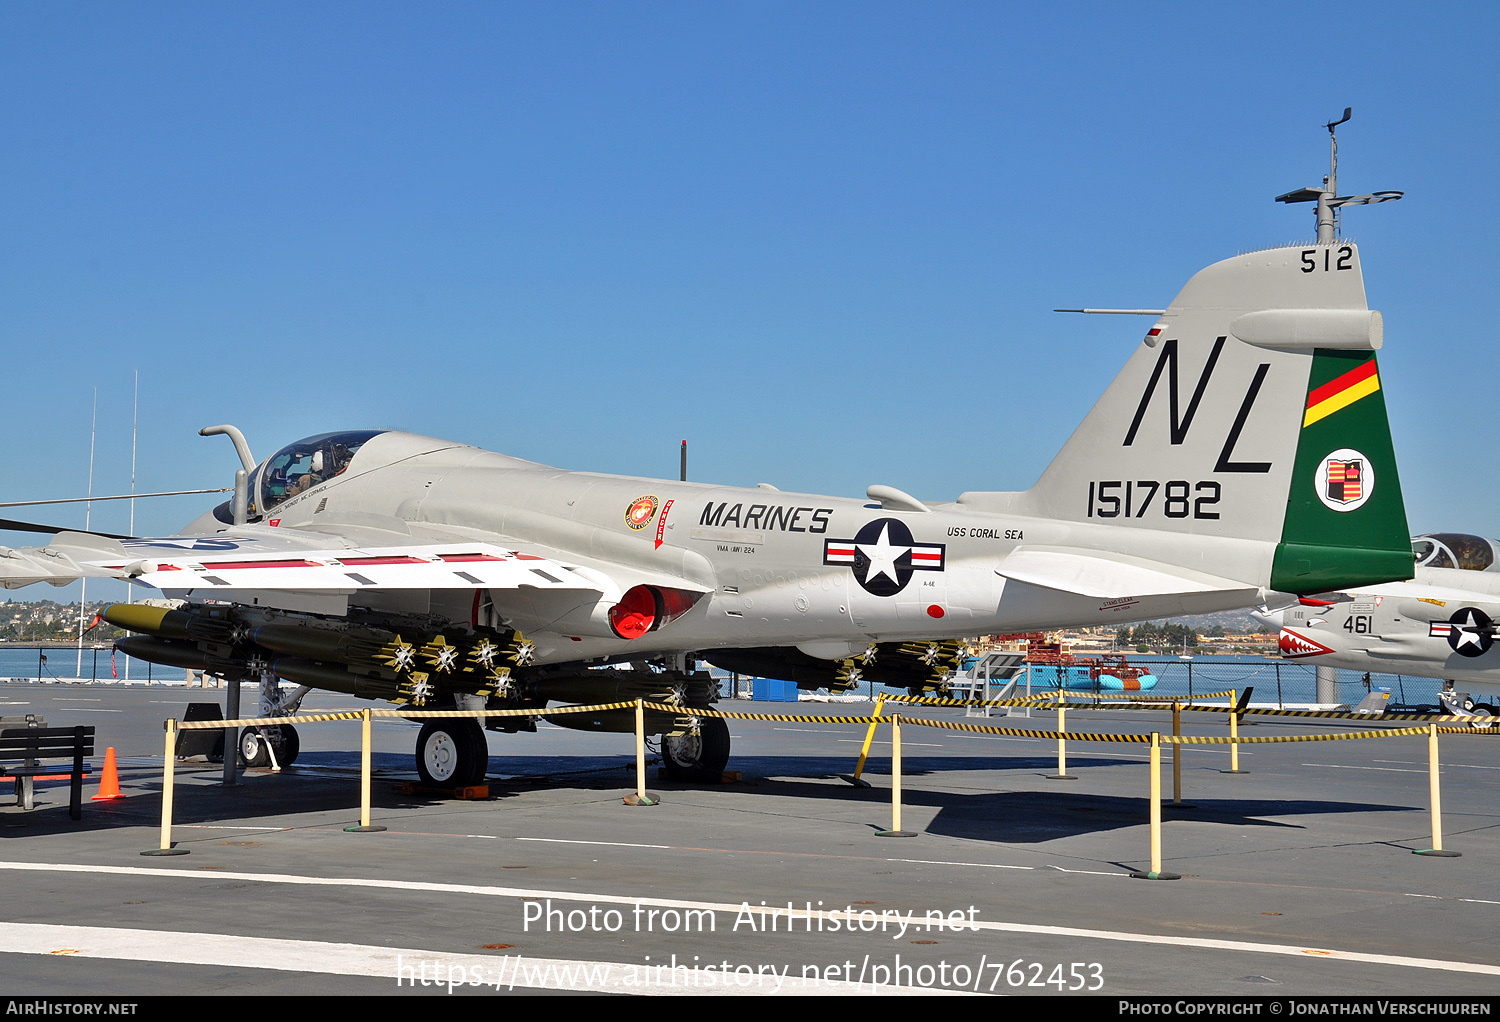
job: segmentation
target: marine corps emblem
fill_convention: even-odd
[[[645,495],[635,499],[628,507],[625,513],[625,522],[630,529],[638,531],[646,527],[656,514],[659,504],[658,498],[654,495]]]

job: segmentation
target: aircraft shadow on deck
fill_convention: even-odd
[[[1080,792],[1016,791],[967,795],[947,793],[913,792],[905,801],[910,808],[938,808],[937,814],[922,828],[925,832],[973,840],[1030,843],[1124,828],[1141,827],[1148,823],[1149,807],[1147,798],[1097,795]],[[1418,812],[1420,807],[1355,803],[1324,800],[1193,799],[1191,809],[1174,810],[1163,804],[1164,825],[1178,820],[1225,826],[1305,829],[1307,825],[1286,818],[1387,811]]]
[[[1137,760],[1112,760],[1101,757],[1079,762],[1081,781],[1067,783],[1070,789],[1018,790],[1008,788],[1004,774],[995,778],[997,790],[989,791],[926,791],[915,778],[954,769],[952,759],[934,758],[916,770],[912,759],[903,760],[903,801],[907,827],[934,807],[938,812],[921,827],[923,832],[967,839],[1011,843],[1037,843],[1054,839],[1146,825],[1150,816],[1147,797],[1089,793],[1087,768],[1120,763],[1142,766]],[[1169,800],[1163,802],[1163,822],[1186,820],[1229,826],[1303,829],[1306,825],[1286,818],[1377,812],[1426,812],[1425,807],[1316,799],[1191,798],[1191,809],[1172,809]],[[864,776],[875,786],[865,790],[826,782],[845,775],[848,771],[790,770],[785,759],[745,757],[736,760],[747,776],[759,775],[752,792],[808,799],[856,800],[870,803],[872,829],[889,827],[889,759],[868,761]],[[1056,761],[1034,756],[973,760],[957,769],[1008,771],[1026,776],[1028,786],[1036,777],[1055,773]],[[673,784],[658,784],[668,801]]]

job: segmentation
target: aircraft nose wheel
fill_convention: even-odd
[[[266,741],[257,729],[247,728],[241,734],[239,741],[239,754],[246,768],[260,768],[268,766],[270,762]]]
[[[279,732],[279,743],[275,748],[276,757],[280,766],[284,768],[291,765],[295,761],[300,750],[300,739],[294,726],[290,724],[277,725]]]
[[[416,745],[416,767],[424,786],[446,789],[466,787],[483,783],[488,765],[488,746],[484,732],[476,721],[444,719],[426,722],[419,733]]]
[[[716,782],[720,780],[728,760],[730,749],[730,738],[727,724],[721,717],[702,718],[697,734],[688,733],[677,736],[663,735],[660,746],[663,769],[668,779],[676,781]]]
[[[273,742],[276,764],[283,769],[294,762],[300,750],[300,739],[293,725],[286,724],[269,726],[264,728],[246,728],[239,737],[239,756],[247,768],[263,768],[271,765],[271,750],[267,747]]]

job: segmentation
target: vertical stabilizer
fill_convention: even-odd
[[[1411,577],[1412,559],[1375,351],[1382,345],[1382,318],[1366,306],[1358,250],[1350,243],[1272,249],[1238,256],[1206,267],[1188,282],[1033,488],[1002,503],[1011,512],[1133,530],[1127,545],[1170,563],[1219,571],[1205,559],[1213,544],[1174,542],[1172,535],[1241,540],[1238,576],[1289,591],[1306,591]],[[983,505],[986,495],[968,494],[962,500]]]
[[[1414,563],[1377,360],[1374,352],[1317,349],[1314,353],[1281,542],[1277,548],[1270,587],[1291,592],[1340,588],[1377,581],[1412,578]]]

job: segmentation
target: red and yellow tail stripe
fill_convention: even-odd
[[[1309,392],[1303,424],[1304,428],[1378,391],[1380,386],[1376,361],[1372,359]]]

